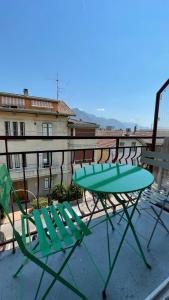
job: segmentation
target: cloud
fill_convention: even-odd
[[[103,108],[96,108],[97,111],[105,111],[105,109]]]

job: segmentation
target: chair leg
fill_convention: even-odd
[[[66,280],[62,277],[60,276],[58,272],[55,272],[50,268],[46,265],[43,266],[43,267],[47,273],[51,274],[54,278],[48,288],[45,292],[41,299],[42,300],[46,299],[46,298],[49,293],[51,289],[55,283],[57,281],[61,282],[61,283],[71,290],[76,294],[82,299],[86,300],[87,299],[85,295],[82,293],[76,288]]]
[[[156,220],[159,221],[160,224],[164,227],[167,232],[168,234],[169,232],[169,231],[167,227],[162,220],[161,217],[162,211],[163,213],[163,208],[161,208],[159,215],[154,208],[152,205],[151,207],[153,211],[156,215],[158,219]]]
[[[37,289],[36,294],[34,300],[36,300],[41,286],[42,281],[45,271],[44,269],[43,269],[40,279]],[[49,257],[46,257],[45,264],[47,264],[48,258]]]
[[[13,276],[13,278],[16,278],[19,274],[23,268],[29,261],[28,257],[27,259],[26,257],[23,263],[22,263]]]
[[[158,224],[158,222],[164,227],[168,234],[169,232],[169,231],[165,224],[164,223],[161,218],[162,211],[162,207],[161,209],[158,215],[158,213],[157,213],[153,206],[151,206],[151,207],[153,211],[157,217],[156,221],[151,234],[147,245],[147,249],[151,250],[150,249],[150,247],[149,247],[154,234],[157,226]]]
[[[20,272],[23,268],[29,261],[28,257],[27,259],[26,257],[23,262],[17,270],[13,276],[13,278],[16,278],[19,274]],[[39,242],[37,242],[35,246],[34,246],[32,250],[35,250],[39,244]]]
[[[57,280],[59,281],[70,289],[76,294],[83,299],[87,299],[85,295],[83,294],[76,288],[62,277],[60,275],[67,263],[74,251],[78,244],[78,240],[73,246],[71,250],[65,260],[58,272],[54,272],[53,270],[43,263],[36,258],[36,260],[38,260],[37,264],[43,269],[43,272],[41,276],[42,278],[42,276],[45,271],[53,276],[54,278],[48,288],[45,292],[41,300],[43,300],[46,298],[50,291],[53,286]],[[36,263],[35,260],[34,262]]]

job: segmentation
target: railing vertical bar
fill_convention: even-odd
[[[100,148],[101,152],[99,160],[97,160],[97,163],[100,163],[102,159],[103,155],[103,149],[101,147],[101,150]]]
[[[116,138],[116,145],[115,156],[113,160],[112,161],[113,163],[117,161],[119,148],[119,138]]]
[[[9,161],[10,157],[8,153],[8,140],[6,137],[5,141],[5,145],[6,157],[6,161],[8,172],[9,170]],[[13,196],[11,192],[10,193],[10,201],[12,213],[12,222],[14,228],[15,220],[14,208],[13,203]],[[14,231],[12,234],[13,238],[12,239],[12,252],[14,255],[15,251],[15,247],[14,236]]]
[[[52,171],[53,157],[53,153],[51,150],[49,153],[50,157],[49,162],[49,185],[48,200],[48,205],[49,205],[51,201],[50,197],[52,184]]]
[[[24,157],[24,153],[21,154],[22,160],[21,159],[22,163],[23,176],[24,190],[24,196],[26,196],[26,199],[24,199],[25,201],[24,202],[26,213],[27,214],[28,209],[27,205],[28,201],[28,196],[26,183],[26,179],[25,166]]]
[[[131,146],[129,149],[129,153],[127,157],[125,157],[125,161],[127,165],[128,163],[128,158],[130,157],[131,151]]]
[[[136,157],[137,152],[137,148],[135,146],[135,150],[134,148],[135,152],[134,154],[131,158],[132,166],[134,163],[133,159]]]
[[[71,151],[71,184],[72,182],[72,176],[74,172],[74,167],[73,167],[75,156],[75,151]]]
[[[122,159],[123,159],[125,152],[125,148],[124,147],[120,148],[122,149],[122,154],[120,158],[118,159],[119,161],[120,164]]]
[[[62,160],[60,168],[61,170],[61,185],[63,185],[63,171],[64,157],[64,151],[62,150],[61,154],[62,152]]]
[[[36,168],[37,174],[37,206],[39,209],[39,190],[40,186],[39,171],[39,153],[37,153],[37,170]]]
[[[106,160],[105,161],[106,164],[108,162],[110,158],[111,148],[109,148],[108,151],[108,156]]]

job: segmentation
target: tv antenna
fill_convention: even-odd
[[[58,72],[57,75],[56,83],[57,91],[57,100],[59,100],[59,83]]]
[[[46,79],[54,82],[55,82],[56,86],[56,100],[59,100],[60,95],[62,92],[63,89],[64,91],[64,87],[61,87],[61,84],[62,82],[59,78],[58,72],[57,75],[55,78]],[[65,84],[67,85],[70,83],[68,82]]]

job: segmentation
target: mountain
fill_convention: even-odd
[[[141,128],[136,123],[128,122],[122,122],[113,118],[111,118],[97,117],[96,115],[88,113],[77,108],[73,108],[74,113],[75,111],[76,117],[74,118],[79,119],[80,119],[84,121],[91,122],[99,124],[101,128],[106,128],[106,126],[111,126],[116,129],[124,129],[129,128],[133,129],[135,125],[137,128]]]

